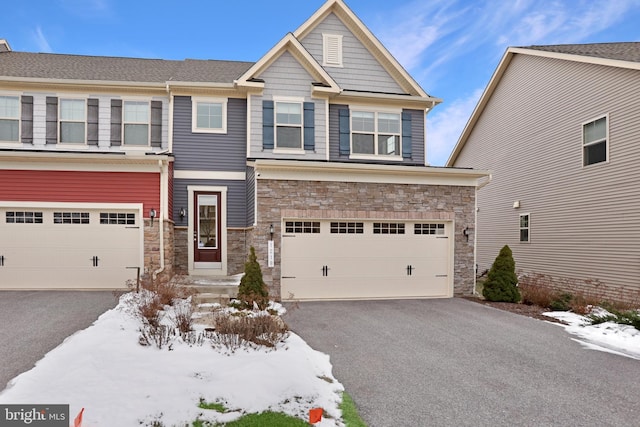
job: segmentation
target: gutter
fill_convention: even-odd
[[[160,202],[158,224],[159,227],[160,265],[152,274],[154,282],[158,275],[164,271],[165,267],[165,253],[164,230],[164,221],[166,209],[168,209],[168,205],[167,201],[168,197],[168,190],[167,186],[168,178],[168,170],[167,163],[160,160],[158,160],[158,165],[160,169]]]

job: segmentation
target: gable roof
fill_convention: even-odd
[[[304,68],[310,74],[320,83],[326,87],[317,86],[317,89],[322,88],[323,91],[333,93],[340,93],[340,88],[336,82],[304,47],[292,33],[288,33],[285,37],[278,42],[275,46],[256,63],[251,66],[241,77],[236,80],[236,83],[242,86],[255,86],[262,87],[263,83],[251,81],[258,76],[285,52],[291,53]]]
[[[396,80],[400,87],[410,95],[431,98],[382,44],[366,26],[349,8],[342,0],[329,0],[300,26],[293,34],[297,39],[302,39],[327,17],[330,13],[334,13],[371,53],[392,77]],[[434,105],[442,101],[433,97]]]
[[[640,42],[621,42],[617,43],[574,44],[518,47],[511,47],[507,49],[476,106],[446,163],[446,166],[453,166],[459,154],[465,145],[470,134],[483,112],[487,104],[514,56],[518,54],[543,57],[622,68],[640,70]]]

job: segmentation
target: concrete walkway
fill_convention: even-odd
[[[297,310],[290,305],[285,321],[315,349],[330,355],[336,377],[352,396],[369,427],[428,426],[610,426],[637,425],[640,418],[640,362],[616,355],[585,349],[568,335],[561,326],[529,318],[460,299],[438,300],[331,302],[299,303]]]

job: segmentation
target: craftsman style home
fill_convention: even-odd
[[[447,297],[474,291],[475,190],[487,181],[488,174],[479,170],[426,167],[426,114],[442,100],[428,95],[404,69],[342,0],[329,0],[294,32],[288,34],[256,62],[201,60],[176,61],[15,52],[6,41],[0,42],[0,267],[0,289],[72,289],[120,287],[137,273],[160,275],[226,276],[241,273],[251,245],[255,248],[272,295],[284,299],[411,298]]]
[[[507,50],[460,138],[447,164],[451,166],[487,168],[492,171],[492,183],[478,192],[477,260],[480,271],[489,268],[501,247],[507,243],[513,251],[517,267],[524,275],[544,275],[549,284],[564,291],[589,293],[615,300],[632,300],[640,297],[640,244],[640,235],[637,194],[640,181],[636,161],[640,159],[640,108],[640,43],[604,43],[597,44],[534,46]]]

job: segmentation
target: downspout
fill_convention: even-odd
[[[155,280],[158,274],[162,273],[165,268],[165,254],[164,231],[164,223],[165,213],[168,208],[167,200],[168,196],[167,179],[168,181],[168,168],[166,162],[162,160],[158,160],[158,164],[160,169],[160,204],[158,224],[159,228],[159,239],[160,261],[160,267],[153,272],[153,279]]]

